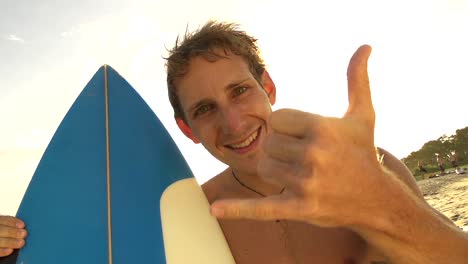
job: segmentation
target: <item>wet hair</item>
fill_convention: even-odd
[[[265,70],[265,65],[263,60],[260,55],[260,51],[257,45],[257,40],[245,32],[240,30],[238,24],[212,21],[208,21],[204,26],[191,33],[186,31],[181,41],[178,35],[173,48],[169,50],[169,55],[166,59],[167,82],[168,93],[169,99],[174,111],[174,117],[183,119],[186,121],[177,92],[176,81],[187,73],[191,59],[200,55],[209,62],[213,62],[221,58],[224,58],[230,54],[241,56],[247,62],[250,71],[255,79],[261,84],[262,75]],[[219,50],[223,51],[224,55],[220,54]]]

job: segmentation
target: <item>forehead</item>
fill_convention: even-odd
[[[248,79],[254,79],[245,60],[241,57],[233,54],[229,54],[213,61],[209,61],[201,56],[197,56],[191,59],[185,75],[181,77],[176,81],[177,91],[180,101],[183,105],[200,97],[213,95],[224,90],[231,84]]]
[[[191,59],[187,68],[187,72],[178,80],[178,87],[182,88],[196,84],[211,84],[215,83],[219,85],[226,84],[240,77],[245,77],[247,75],[254,77],[250,73],[248,65],[242,57],[237,55],[230,54],[213,60],[208,60],[201,56],[197,56]]]

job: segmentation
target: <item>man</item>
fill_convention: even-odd
[[[404,165],[389,153],[374,147],[374,116],[367,74],[367,59],[370,54],[370,46],[361,46],[351,60],[348,70],[349,109],[343,118],[330,118],[288,109],[272,112],[271,106],[276,100],[276,88],[261,59],[254,39],[230,24],[210,22],[195,33],[186,35],[182,43],[176,43],[167,61],[169,97],[175,113],[176,122],[183,133],[195,143],[201,143],[216,158],[230,166],[202,186],[211,205],[211,213],[217,217],[237,263],[462,263],[467,257],[468,238],[445,218],[426,204],[411,174]],[[18,248],[8,237],[23,237],[15,234],[24,226],[18,219],[4,218],[3,231],[3,247]],[[342,166],[329,170],[337,158]],[[386,167],[380,164],[378,156],[382,156]],[[14,228],[14,223],[20,223],[19,228]]]
[[[436,155],[436,159],[438,167],[439,167],[440,173],[441,176],[445,174],[445,167],[444,160],[442,155],[439,155],[439,153],[434,154]]]
[[[450,160],[453,168],[458,168],[458,158],[455,150],[452,150],[450,154],[451,154],[450,156]]]
[[[417,165],[422,177],[422,179],[426,179],[425,176],[425,175],[427,172],[427,171],[424,167],[422,162],[418,160],[418,161]]]

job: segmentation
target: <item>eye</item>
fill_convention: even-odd
[[[198,107],[194,113],[194,117],[196,117],[205,113],[209,111],[213,108],[213,106],[209,104],[204,104],[206,105],[200,105],[202,106]]]
[[[234,96],[238,96],[246,92],[249,89],[245,86],[239,86],[241,87],[236,87],[233,92]]]

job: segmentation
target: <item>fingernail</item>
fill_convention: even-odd
[[[224,210],[221,208],[215,207],[211,207],[211,211],[210,209],[211,215],[212,215],[216,217],[222,217],[224,214]]]
[[[16,222],[16,227],[21,228],[25,227],[24,226],[24,223],[20,222]]]
[[[16,233],[22,238],[25,237],[26,233],[26,231],[24,230],[20,230]]]
[[[22,239],[17,239],[16,243],[18,246],[22,246],[24,244],[24,240]]]

